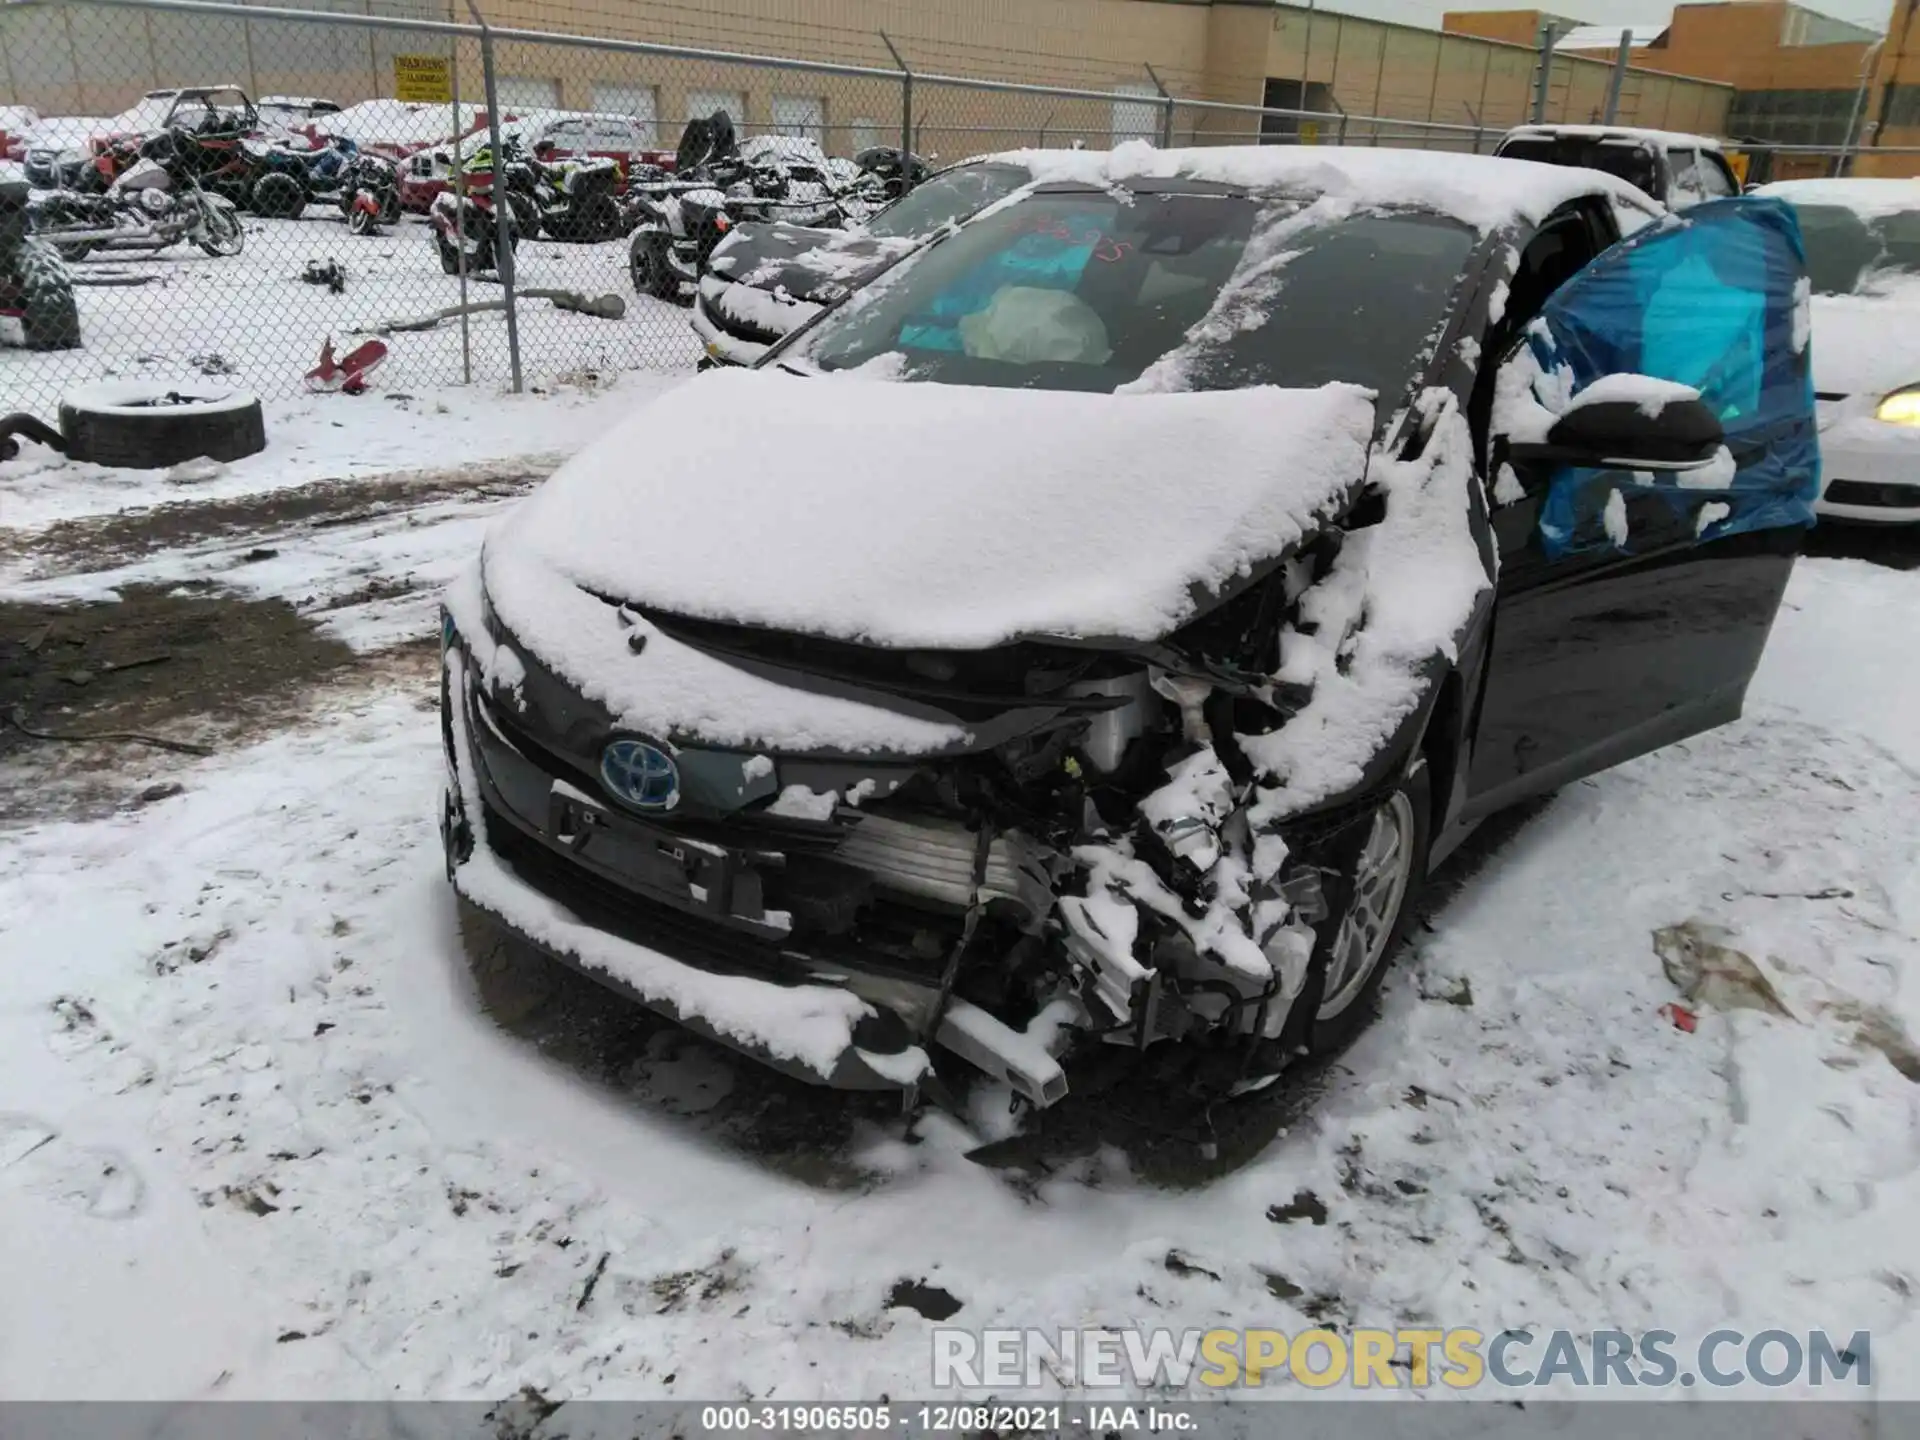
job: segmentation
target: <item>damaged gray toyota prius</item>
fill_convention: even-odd
[[[1110,153],[1023,153],[1034,181],[942,237],[773,350],[759,369],[702,375],[583,451],[495,528],[443,613],[444,848],[466,917],[793,1074],[841,1087],[919,1091],[980,1069],[1038,1106],[1065,1094],[1074,1054],[1097,1046],[1194,1055],[1228,1088],[1341,1046],[1362,1024],[1427,870],[1496,809],[1738,715],[1819,485],[1795,223],[1782,205],[1735,199],[1668,216],[1598,172],[1393,150],[1156,150],[1134,143]]]

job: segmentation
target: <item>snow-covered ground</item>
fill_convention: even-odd
[[[1847,559],[1801,561],[1741,722],[1574,786],[1436,885],[1433,910],[1385,990],[1382,1018],[1311,1094],[1243,1100],[1242,1132],[1286,1124],[1246,1161],[1175,1186],[1136,1152],[1044,1142],[990,1167],[966,1153],[1007,1133],[1005,1096],[977,1092],[967,1122],[806,1092],[587,991],[601,1042],[541,1050],[483,1015],[466,972],[435,830],[441,763],[433,681],[405,658],[331,676],[292,727],[203,761],[138,749],[124,757],[133,787],[176,781],[184,792],[110,813],[9,829],[0,857],[0,1397],[501,1397],[529,1384],[552,1396],[828,1399],[930,1393],[929,1320],[889,1301],[897,1281],[925,1281],[960,1301],[955,1325],[1574,1328],[1872,1331],[1876,1394],[1920,1397],[1913,1296],[1920,1283],[1920,1054],[1920,681],[1908,665],[1920,577]],[[431,634],[433,591],[516,495],[679,375],[572,376],[540,396],[503,397],[499,368],[458,389],[458,328],[396,340],[373,394],[273,400],[267,453],[214,471],[112,472],[28,450],[0,469],[0,603],[99,599],[136,584],[197,585],[290,602],[363,653]],[[218,262],[179,252],[145,262],[168,286],[86,292],[89,350],[58,359],[73,375],[195,373],[194,355],[222,354],[256,387],[284,395],[329,329],[451,301],[421,230],[361,243],[319,221],[251,227],[246,257]],[[1681,994],[1662,965],[1716,945],[1753,958],[1783,1012],[1706,1003],[1691,1034],[1661,1014]],[[542,365],[576,370],[582,346],[690,342],[683,314],[629,298],[627,322],[561,317]],[[530,247],[527,279],[626,294],[617,247]],[[295,279],[309,254],[348,265],[342,297]],[[24,356],[0,351],[0,386],[17,385]]]
[[[541,394],[511,395],[497,382],[446,384],[408,392],[391,383],[383,368],[370,392],[360,397],[325,394],[264,402],[269,449],[228,465],[199,460],[171,470],[126,470],[69,461],[55,452],[25,442],[17,459],[0,464],[0,528],[26,531],[60,520],[149,506],[259,494],[318,482],[408,471],[550,471],[558,461],[682,378],[641,371],[606,376],[596,382],[543,385]]]
[[[1567,789],[1458,884],[1387,985],[1383,1016],[1286,1132],[1235,1172],[1186,1190],[1150,1184],[1114,1149],[1015,1175],[964,1157],[1005,1122],[984,1102],[972,1128],[934,1112],[907,1129],[870,1111],[809,1168],[773,1164],[719,1116],[769,1083],[743,1061],[657,1034],[610,1085],[501,1031],[476,1009],[433,828],[441,759],[428,682],[342,692],[300,728],[215,760],[137,759],[186,793],[102,820],[46,823],[8,836],[0,861],[0,1394],[15,1396],[502,1396],[530,1383],[551,1396],[841,1397],[929,1393],[929,1321],[887,1302],[895,1281],[924,1279],[961,1301],[956,1325],[1446,1325],[1872,1331],[1876,1393],[1913,1395],[1920,1155],[1912,1034],[1920,1017],[1920,681],[1885,659],[1911,640],[1915,577],[1852,561],[1802,561],[1742,722]],[[1685,925],[1758,961],[1788,1014],[1706,1006],[1694,1034],[1673,1027],[1656,933]],[[1305,1190],[1325,1205],[1325,1223],[1269,1216]]]
[[[13,404],[50,415],[61,393],[76,384],[105,377],[186,377],[238,385],[273,400],[295,397],[329,334],[343,353],[374,327],[391,320],[421,316],[459,302],[459,278],[443,275],[428,225],[412,217],[375,237],[348,235],[336,209],[316,205],[298,222],[243,217],[246,247],[238,257],[209,257],[186,243],[160,252],[97,252],[73,265],[84,348],[48,354],[0,348],[0,389]],[[617,322],[557,310],[545,299],[524,299],[519,310],[523,366],[528,383],[637,369],[672,375],[689,370],[701,351],[682,308],[633,293],[624,240],[589,246],[534,240],[518,248],[518,285],[622,297],[627,313]],[[432,330],[387,336],[390,354],[378,377],[381,389],[417,392],[463,381],[461,323],[455,318]],[[487,389],[502,389],[510,378],[505,318],[498,311],[470,317],[471,374]],[[300,278],[310,263],[336,262],[346,277],[340,294]],[[499,299],[499,284],[478,277],[468,282],[471,300]],[[93,284],[118,277],[147,277],[138,285]]]

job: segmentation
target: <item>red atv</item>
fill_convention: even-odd
[[[94,167],[103,190],[141,157],[143,145],[158,131],[170,131],[181,146],[181,160],[205,190],[224,196],[238,206],[247,205],[254,176],[255,162],[240,143],[260,129],[258,111],[244,90],[230,84],[153,93],[142,104],[159,115],[153,124],[94,138]]]

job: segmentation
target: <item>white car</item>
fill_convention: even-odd
[[[1823,480],[1818,512],[1827,517],[1879,523],[1920,523],[1920,179],[1859,179],[1780,181],[1755,191],[1793,204],[1800,219],[1812,289],[1811,308],[1814,379],[1819,402]]]
[[[1739,182],[1723,153],[1721,141],[1712,137],[1627,126],[1564,124],[1543,124],[1518,126],[1502,137],[1493,153],[1498,157],[1596,169],[1623,179],[1673,210],[1741,193]]]

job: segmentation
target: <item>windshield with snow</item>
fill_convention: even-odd
[[[951,223],[965,218],[1012,193],[1032,178],[1023,167],[1003,164],[977,164],[957,167],[929,178],[904,197],[875,216],[867,225],[868,233],[885,238],[921,238]]]
[[[1867,216],[1838,205],[1801,204],[1794,206],[1799,219],[1810,281],[1815,293],[1832,295],[1871,292],[1879,282],[1896,275],[1920,275],[1920,209]]]
[[[1108,391],[1139,380],[1146,389],[1230,389],[1262,384],[1306,388],[1341,380],[1375,389],[1383,418],[1396,406],[1432,344],[1476,234],[1464,224],[1426,212],[1342,213],[1332,205],[1224,194],[1040,192],[962,227],[812,331],[802,354],[821,369],[837,370],[896,355],[901,378],[978,385]]]

